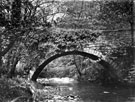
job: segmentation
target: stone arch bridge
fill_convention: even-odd
[[[118,65],[114,62],[105,56],[101,54],[103,53],[93,50],[89,50],[85,49],[87,50],[83,52],[81,51],[76,51],[78,50],[71,51],[63,52],[59,54],[54,55],[49,58],[40,65],[35,71],[31,78],[32,81],[36,81],[38,77],[41,72],[46,66],[47,65],[52,61],[60,57],[68,55],[79,55],[90,58],[91,60],[97,63],[98,63],[103,66],[105,71],[106,71],[109,80],[114,81],[116,82],[121,81],[121,80],[118,75],[117,73]]]

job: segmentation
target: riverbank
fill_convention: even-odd
[[[22,78],[18,79],[16,78],[12,79],[2,78],[0,80],[0,102],[49,102],[47,101],[55,102],[53,101],[58,102],[56,101],[61,102],[70,102],[68,101],[72,100],[72,102],[76,102],[78,99],[78,97],[76,96],[71,95],[65,96],[61,96],[60,94],[62,90],[62,88],[54,86],[55,85],[51,86],[44,86],[43,84],[30,81],[24,80],[26,79],[20,79]]]
[[[0,78],[0,102],[12,102],[12,100],[16,98],[21,97],[22,100],[27,100],[27,99],[31,100],[32,92],[31,94],[30,90],[29,90],[24,86],[26,85],[22,86],[19,84],[24,84],[22,82],[24,81],[20,79],[18,80],[19,79],[14,79]]]

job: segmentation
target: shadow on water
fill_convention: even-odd
[[[73,90],[77,93],[76,94],[80,96],[80,97],[83,101],[84,102],[135,102],[135,88],[123,87],[104,87],[100,85],[95,84],[81,83],[79,84],[77,84],[76,87],[75,85]]]
[[[116,87],[108,86],[103,86],[99,84],[86,82],[81,82],[69,84],[67,84],[67,80],[66,82],[65,80],[66,84],[60,84],[61,81],[59,80],[57,80],[59,84],[57,84],[58,91],[57,91],[58,93],[57,94],[61,96],[70,96],[75,98],[75,97],[79,98],[79,101],[70,101],[73,102],[135,102],[135,87],[120,86],[118,87],[114,86]],[[62,81],[63,83],[63,78]],[[68,102],[70,102],[69,100]]]
[[[79,96],[80,100],[79,102],[135,102],[135,88],[127,87],[105,87],[97,84],[89,83],[78,83],[73,85],[68,86],[64,87],[66,86],[60,86],[62,90],[61,93],[61,95],[68,95]]]

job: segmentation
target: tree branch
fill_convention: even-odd
[[[6,48],[5,50],[1,52],[1,56],[4,56],[13,46],[15,42],[16,41],[12,39],[12,40]]]

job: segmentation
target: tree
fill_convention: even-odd
[[[131,45],[133,45],[134,44],[133,37],[134,39],[133,34],[134,36],[133,31],[134,20],[133,13],[134,15],[133,10],[134,12],[133,7],[133,0],[126,0],[122,1],[118,0],[120,1],[110,0],[112,1],[104,0],[106,1],[101,1],[101,7],[100,5],[101,9],[101,13],[99,17],[99,21],[100,19],[103,23],[103,24],[106,28],[107,29],[124,29],[128,28],[131,29],[131,37],[132,41]]]
[[[21,2],[23,1],[19,0],[14,0],[12,3],[12,8],[11,15],[12,13],[11,18],[12,27],[16,27],[15,28],[19,27],[21,22],[20,23],[21,19]]]
[[[0,64],[1,68],[3,66],[3,62],[2,58],[4,58],[7,53],[11,51],[13,47],[19,48],[20,44],[23,43],[26,47],[27,49],[25,50],[32,50],[32,45],[33,47],[34,48],[41,42],[47,42],[48,40],[48,36],[47,29],[49,29],[47,23],[48,22],[43,22],[41,19],[45,18],[47,15],[40,17],[39,12],[36,8],[40,8],[43,3],[36,1],[35,4],[32,2],[28,0],[23,0],[25,1],[19,0],[15,0],[12,2],[11,0],[7,1],[6,0],[2,0],[0,7],[3,9],[0,9],[1,11],[0,17],[2,20],[2,22],[0,22],[1,29],[0,30],[0,45],[1,43],[0,50]],[[17,64],[17,60],[16,61],[14,60],[12,64],[15,62],[14,66]],[[15,50],[12,52],[17,53],[18,53],[17,49],[15,52]],[[15,53],[15,59],[17,59],[18,59]],[[12,69],[11,72],[14,72]],[[40,34],[40,35],[37,34],[41,33]],[[41,13],[41,8],[40,11]],[[47,34],[43,34],[46,33],[47,33]],[[14,69],[16,68],[12,68]],[[43,36],[40,36],[41,35]]]
[[[99,2],[95,1],[85,1],[81,0],[83,1],[68,1],[63,4],[67,7],[66,15],[67,14],[68,16],[59,23],[58,26],[59,27],[70,28],[75,29],[79,28],[77,29],[88,29],[95,30],[100,29],[103,27],[99,24],[101,23],[97,18],[100,13],[100,7]]]
[[[2,60],[2,57],[6,59],[7,60],[6,63],[1,63],[0,65],[4,64],[9,63],[10,72],[13,73],[15,72],[15,69],[17,62],[25,61],[23,60],[28,60],[29,63],[28,66],[33,67],[33,66],[36,67],[41,63],[41,60],[43,60],[51,54],[54,54],[55,52],[49,50],[53,47],[51,46],[56,44],[49,45],[50,42],[53,43],[55,42],[56,35],[54,33],[50,32],[53,29],[51,23],[46,20],[48,20],[48,16],[52,15],[53,16],[58,13],[61,12],[66,12],[61,8],[63,8],[60,2],[49,1],[45,1],[33,0],[35,1],[27,0],[14,0],[12,3],[12,0],[6,1],[7,0],[3,0],[2,4],[1,4],[3,8],[2,11],[2,16],[4,20],[2,20],[6,23],[2,24],[3,23],[0,24],[4,29],[1,34],[0,40],[2,45],[0,50],[1,50],[0,56]],[[57,9],[54,13],[52,9],[54,5],[56,5],[58,10]],[[13,49],[19,49],[21,46],[21,50],[19,51]],[[19,58],[17,58],[16,54],[19,55]],[[7,57],[7,56],[11,57],[9,60]],[[43,45],[45,44],[48,46],[47,47]],[[13,74],[12,75],[10,74],[11,78]],[[6,22],[8,22],[8,26],[7,24]],[[5,7],[8,6],[8,8]],[[55,48],[53,48],[53,49],[57,49]],[[7,11],[9,12],[4,12]],[[60,7],[59,5],[60,3]],[[12,51],[12,55],[11,53]],[[25,51],[25,55],[24,53]]]

